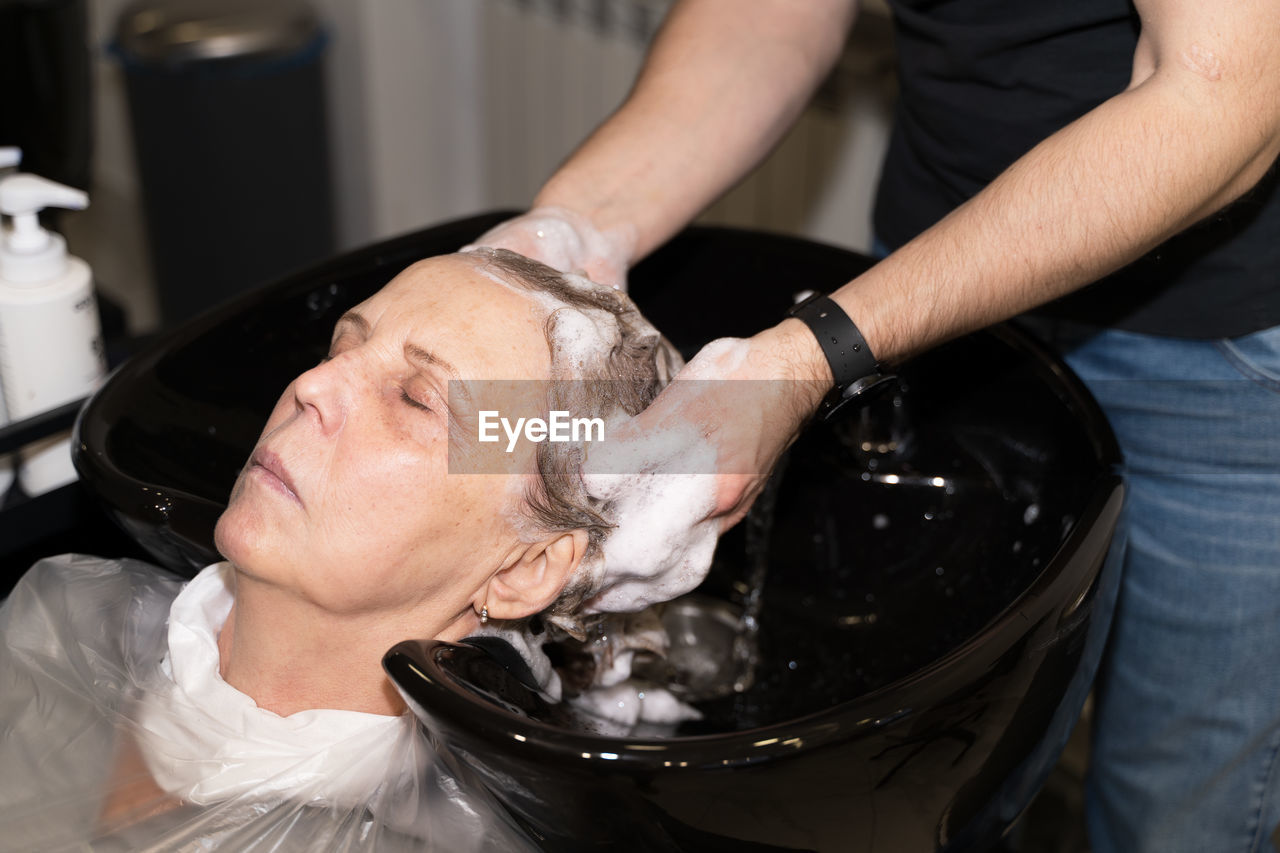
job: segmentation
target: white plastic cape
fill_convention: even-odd
[[[163,850],[305,851],[338,850],[522,851],[532,849],[462,765],[442,760],[411,716],[393,718],[339,711],[309,711],[283,718],[264,710],[217,677],[216,631],[229,607],[217,569],[207,570],[178,598],[184,582],[144,563],[68,555],[40,561],[23,577],[0,611],[0,851]]]

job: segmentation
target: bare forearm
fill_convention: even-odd
[[[1130,88],[1041,143],[969,202],[835,294],[881,360],[896,361],[940,341],[1012,315],[1104,276],[1238,197],[1257,182],[1280,154],[1280,0],[1239,0],[1217,4],[1188,0],[1133,0],[1142,22]],[[633,423],[634,436],[678,419],[698,426],[691,432],[714,446],[720,471],[713,515],[728,525],[743,517],[766,477],[732,472],[765,472],[781,455],[830,387],[831,371],[811,331],[798,319],[789,319],[750,338],[717,341],[700,352],[685,371],[698,378],[819,380],[757,383],[750,409],[767,416],[761,422],[740,419],[742,392],[723,381],[710,391],[693,390],[693,383],[675,381]],[[653,461],[648,470],[659,470],[684,456],[682,450]]]
[[[855,0],[750,0],[688,0],[676,6],[654,45],[632,93],[624,105],[586,141],[540,192],[534,204],[563,207],[588,217],[601,232],[625,230],[633,262],[666,240],[761,160],[784,133],[835,60],[853,16]]]
[[[1280,151],[1280,117],[1276,116],[1274,84],[1252,90],[1256,98],[1222,97],[1214,88],[1219,82],[1181,67],[1159,72],[1081,118],[1028,153],[979,195],[867,273],[839,290],[835,297],[859,324],[878,358],[893,361],[946,339],[1024,311],[1101,278],[1238,197],[1260,179]]]

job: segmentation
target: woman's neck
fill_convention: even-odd
[[[286,590],[258,581],[237,571],[235,602],[218,637],[220,673],[227,683],[254,699],[258,706],[283,716],[307,709],[324,708],[392,715],[402,713],[405,705],[381,668],[382,655],[395,643],[411,637],[434,636],[442,629],[402,614],[401,619],[381,614],[336,615],[322,611]]]

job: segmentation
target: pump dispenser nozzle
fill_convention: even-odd
[[[0,178],[0,213],[12,216],[12,228],[6,233],[0,246],[0,277],[15,283],[41,282],[57,278],[66,270],[66,246],[62,237],[41,227],[38,217],[39,212],[46,207],[58,207],[66,209],[84,209],[88,204],[87,193],[35,175],[16,173]]]
[[[91,270],[84,260],[69,255],[62,235],[42,229],[37,213],[45,207],[84,208],[89,203],[85,193],[28,173],[10,173],[0,179],[0,213],[12,218],[12,227],[0,228],[0,383],[9,417],[16,420],[31,417],[77,399],[91,392],[106,369]],[[21,449],[18,478],[24,491],[33,497],[76,479],[70,456],[69,435],[61,434],[40,439]]]

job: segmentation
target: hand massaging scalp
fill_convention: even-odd
[[[593,592],[581,606],[584,614],[631,613],[692,590],[706,577],[717,540],[718,521],[709,518],[715,505],[715,477],[696,473],[714,471],[715,453],[687,424],[655,429],[627,447],[625,459],[616,454],[608,462],[610,472],[584,476],[584,485],[589,495],[606,502],[606,515],[614,525],[597,556],[583,561],[577,572]],[[498,284],[521,291],[557,322],[548,325],[556,356],[583,365],[590,356],[616,346],[622,339],[615,316],[603,310],[582,310],[565,304],[550,294],[516,287],[480,262],[476,270]],[[627,684],[630,656],[623,652],[599,678],[609,695],[584,695],[578,702],[600,716],[657,722],[687,719],[692,710],[662,690],[638,691]],[[489,624],[478,632],[506,638],[527,661],[546,695],[559,700],[562,686],[541,650],[546,634],[534,637],[527,630]],[[613,289],[567,273],[564,280],[581,289]],[[604,430],[611,431],[626,419],[624,411],[607,414]],[[674,460],[669,450],[684,447]],[[721,347],[733,354],[732,342]],[[589,452],[583,469],[590,468]],[[706,519],[691,525],[689,519]]]
[[[714,477],[688,473],[670,474],[657,469],[658,462],[681,472],[714,471],[714,450],[700,441],[681,441],[680,426],[656,431],[630,446],[627,459],[611,459],[611,473],[583,478],[589,495],[610,502],[609,515],[614,526],[595,565],[578,569],[592,573],[594,594],[583,604],[586,613],[633,612],[693,589],[706,574],[716,539],[717,523],[707,522],[689,527],[688,518],[707,518],[715,504]],[[622,338],[615,317],[602,310],[582,310],[565,304],[549,293],[518,288],[481,263],[476,268],[492,281],[525,294],[550,315],[555,314],[556,322],[548,326],[557,355],[582,365],[592,355],[617,345]],[[580,276],[563,274],[568,283],[582,289],[610,289]],[[673,467],[664,450],[679,447],[688,448]]]
[[[501,223],[461,250],[465,252],[488,246],[510,248],[525,254],[535,255],[554,269],[587,272],[579,269],[579,262],[587,258],[596,259],[599,264],[595,271],[604,274],[602,282],[617,290],[626,291],[626,272],[637,237],[633,226],[614,226],[604,233],[583,216],[567,209],[555,206],[542,206],[534,209],[512,221]]]

